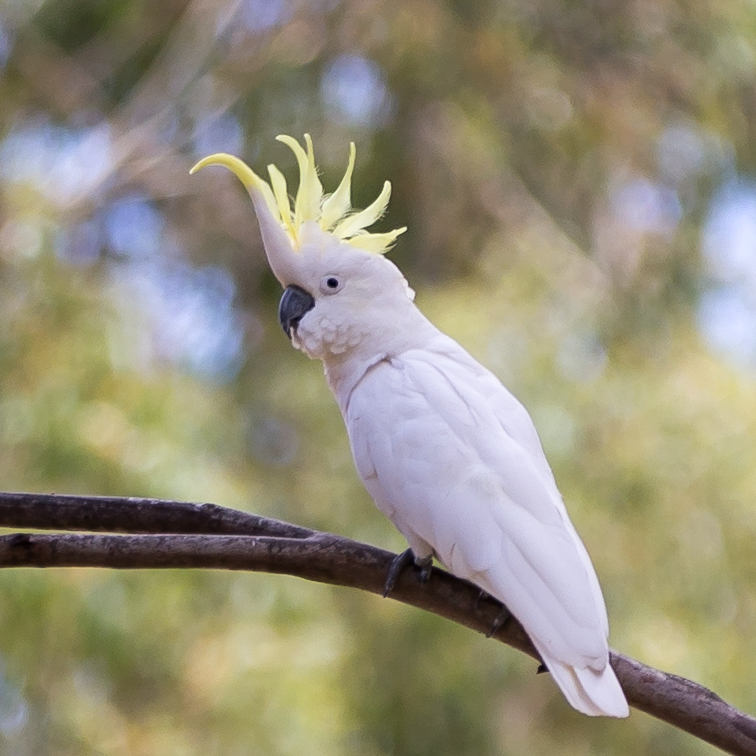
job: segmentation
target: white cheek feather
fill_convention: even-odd
[[[292,337],[292,344],[313,359],[322,359],[329,354],[339,355],[358,345],[364,336],[363,330],[356,324],[345,324],[339,323],[325,315],[317,315],[314,311],[302,320]]]

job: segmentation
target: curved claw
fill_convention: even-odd
[[[411,548],[409,548],[394,558],[389,569],[384,586],[383,597],[386,598],[395,586],[401,574],[409,565],[416,564],[420,569],[420,581],[421,585],[425,584],[430,576],[432,571],[432,555],[422,559],[417,559]]]
[[[485,591],[481,589],[479,594],[476,600],[475,608],[476,612],[480,607],[480,603],[484,600],[491,598],[489,594]]]
[[[507,623],[513,616],[506,607],[503,607],[501,611],[493,621],[490,631],[486,634],[486,638],[492,638],[499,629],[507,624]]]
[[[421,560],[415,560],[415,564],[420,568],[420,581],[421,585],[425,585],[431,575],[433,567],[433,556],[429,556]]]

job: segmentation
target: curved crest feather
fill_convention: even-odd
[[[337,189],[330,195],[325,195],[317,172],[312,141],[310,134],[304,134],[305,148],[295,139],[287,135],[280,135],[276,138],[293,151],[298,164],[300,177],[299,184],[292,206],[284,176],[275,165],[268,165],[270,183],[259,177],[240,159],[222,152],[203,159],[191,169],[191,173],[211,164],[223,165],[231,170],[249,190],[255,189],[261,192],[272,215],[281,225],[296,250],[300,244],[300,233],[304,222],[316,222],[322,230],[355,247],[382,255],[391,248],[400,234],[406,232],[406,227],[383,233],[372,233],[365,230],[385,214],[391,192],[390,182],[386,182],[378,198],[364,210],[354,211],[351,205],[351,183],[355,162],[356,151],[354,143],[350,143],[350,151],[347,169]]]

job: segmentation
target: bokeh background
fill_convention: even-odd
[[[0,0],[0,488],[14,490],[146,496],[217,502],[401,550],[403,541],[373,506],[356,477],[340,417],[317,365],[291,349],[276,320],[279,287],[266,268],[251,204],[234,176],[218,168],[188,177],[193,161],[219,149],[238,154],[259,170],[274,160],[294,182],[294,160],[274,135],[312,133],[325,187],[333,189],[345,166],[349,140],[358,143],[354,204],[365,206],[389,178],[395,193],[382,229],[410,226],[393,252],[428,315],[498,374],[531,410],[574,520],[601,575],[611,618],[613,646],[660,668],[694,678],[749,712],[756,712],[756,8],[744,0],[197,0]],[[91,570],[7,571],[0,575],[0,755],[239,756],[630,754],[710,754],[715,750],[638,712],[625,722],[591,720],[574,713],[530,659],[438,618],[367,595],[281,577],[182,571],[120,573]]]

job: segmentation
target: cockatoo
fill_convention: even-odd
[[[455,575],[470,581],[505,604],[523,626],[567,700],[576,709],[588,715],[628,716],[628,704],[609,661],[607,614],[600,586],[589,556],[569,518],[529,413],[499,380],[450,337],[439,331],[414,304],[414,293],[398,268],[383,255],[406,228],[378,234],[365,231],[385,212],[392,189],[387,181],[377,199],[363,211],[352,211],[350,194],[356,150],[352,143],[344,179],[333,193],[325,196],[317,173],[311,138],[305,134],[305,148],[288,135],[277,138],[295,152],[301,177],[292,208],[283,173],[269,164],[270,185],[236,157],[219,153],[201,160],[191,171],[215,164],[229,168],[244,184],[252,199],[269,265],[284,289],[279,309],[280,322],[295,347],[323,362],[327,381],[343,414],[357,471],[376,504],[406,538],[416,563],[428,573],[433,556]]]

